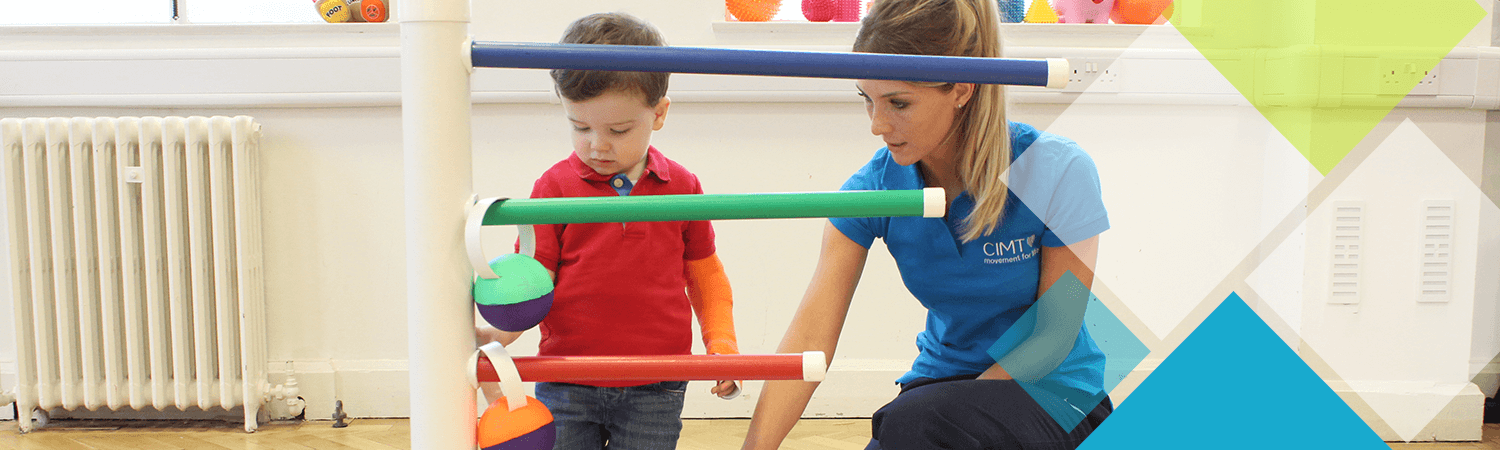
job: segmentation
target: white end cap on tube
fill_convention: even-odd
[[[1055,89],[1059,89],[1064,88],[1067,84],[1069,79],[1070,67],[1068,60],[1061,58],[1047,58],[1048,74],[1048,80],[1046,88]]]
[[[923,217],[934,218],[944,216],[946,203],[945,193],[944,188],[930,187],[923,189]]]
[[[824,352],[818,351],[808,351],[803,353],[803,381],[814,382],[820,382],[824,380],[826,375],[827,360]]]

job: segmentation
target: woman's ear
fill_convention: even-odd
[[[955,95],[955,107],[956,109],[964,107],[970,100],[976,91],[977,85],[970,83],[955,83],[954,87],[952,91]]]

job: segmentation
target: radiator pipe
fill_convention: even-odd
[[[266,402],[275,401],[285,401],[289,417],[296,417],[302,415],[305,409],[306,404],[305,400],[300,397],[300,390],[290,360],[287,364],[287,369],[284,383],[268,389],[265,400]]]

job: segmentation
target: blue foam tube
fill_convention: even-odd
[[[829,52],[806,52],[686,47],[616,46],[610,45],[474,42],[472,48],[472,62],[475,67],[600,70],[862,79],[951,82],[1039,86],[1047,86],[1049,81],[1049,60],[955,57]]]

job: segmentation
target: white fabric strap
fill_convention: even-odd
[[[471,384],[477,389],[479,385],[477,379],[477,357],[482,352],[490,360],[499,378],[502,395],[506,398],[509,410],[514,411],[524,406],[527,402],[523,381],[513,361],[503,345],[497,342],[491,342],[480,347],[473,357],[471,366],[476,369],[470,371],[471,375]]]
[[[533,225],[517,225],[519,232],[519,253],[526,256],[534,258],[535,254],[536,241],[534,227]]]
[[[492,204],[507,199],[503,197],[493,197],[477,201],[471,206],[466,219],[465,230],[465,245],[472,267],[479,278],[488,279],[496,279],[500,277],[493,271],[484,255],[481,236],[483,218]]]

